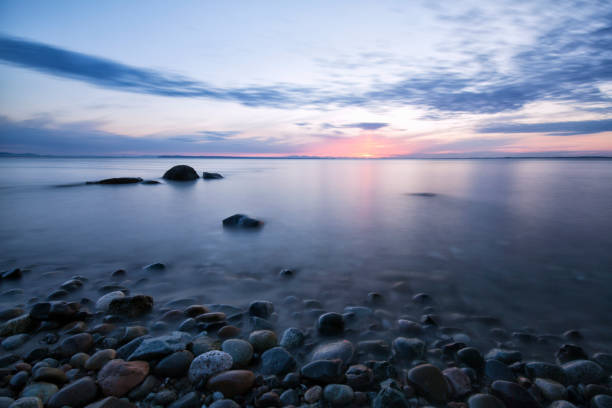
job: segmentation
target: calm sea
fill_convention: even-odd
[[[320,299],[330,311],[348,304],[364,304],[368,292],[378,291],[388,299],[387,308],[401,308],[410,302],[410,293],[429,292],[437,299],[439,311],[497,316],[507,329],[559,334],[568,329],[581,329],[588,338],[603,345],[612,346],[612,160],[501,160],[398,160],[112,159],[0,158],[0,266],[4,269],[19,267],[32,270],[18,283],[2,282],[2,304],[26,303],[32,297],[43,298],[72,275],[87,276],[96,288],[110,280],[110,273],[119,268],[128,270],[128,282],[161,301],[190,296],[204,302],[243,303],[259,298],[269,299],[280,305],[286,295]],[[176,164],[189,164],[199,171],[218,171],[226,177],[222,180],[146,185],[81,185],[84,181],[129,175],[160,180],[164,171]],[[233,233],[222,229],[222,219],[235,213],[245,213],[266,222],[262,230],[254,233]],[[167,264],[167,271],[153,275],[140,269],[155,261]],[[412,290],[400,296],[390,294],[392,284],[404,280]],[[295,279],[281,280],[277,273],[285,267],[296,270]],[[96,292],[75,295],[97,297]]]

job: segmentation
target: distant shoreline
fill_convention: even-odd
[[[211,155],[199,155],[195,156],[185,155],[83,155],[45,155],[29,153],[14,153],[0,152],[0,158],[50,158],[73,159],[247,159],[268,160],[272,159],[281,160],[364,160],[368,161],[375,160],[526,160],[524,159],[534,160],[612,160],[612,156],[591,155],[571,156],[501,156],[487,157],[473,156],[439,157],[424,156],[416,157],[378,157],[374,158],[360,157],[338,157],[316,156],[237,156]]]

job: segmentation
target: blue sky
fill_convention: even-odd
[[[65,1],[0,1],[0,151],[52,154],[163,154],[300,155],[368,157],[397,156],[471,156],[612,154],[612,7],[609,1],[510,1],[408,2],[404,1],[218,2],[191,1],[101,2]]]

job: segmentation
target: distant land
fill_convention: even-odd
[[[547,155],[535,155],[531,154],[525,155],[501,156],[463,156],[459,155],[455,156],[427,155],[380,157],[344,157],[322,156],[291,155],[283,156],[237,156],[215,155],[50,155],[30,153],[20,153],[0,152],[0,158],[105,158],[143,158],[182,159],[287,159],[324,160],[424,160],[483,159],[589,159],[608,160],[612,159],[612,155],[608,156],[604,155],[577,155],[573,156]]]

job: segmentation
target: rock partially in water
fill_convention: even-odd
[[[163,358],[155,367],[155,373],[162,378],[180,378],[187,374],[191,363],[194,357],[191,352],[184,350],[182,351],[178,351]]]
[[[393,356],[397,359],[403,361],[411,361],[415,359],[419,359],[423,356],[425,349],[425,343],[421,340],[417,338],[411,338],[399,337],[393,340],[392,345]]]
[[[129,356],[128,360],[132,361],[137,360],[143,360],[147,361],[162,358],[175,352],[185,350],[188,343],[192,340],[192,336],[187,333],[181,332],[172,332],[171,334],[159,336],[157,337],[144,339],[138,346]]]
[[[213,172],[203,172],[203,179],[209,180],[216,179],[221,179],[225,178],[219,173]]]
[[[166,171],[162,178],[175,181],[190,181],[198,179],[199,177],[196,171],[192,167],[185,165],[177,165]]]
[[[156,180],[145,180],[141,182],[143,183],[141,184],[148,185],[154,185],[163,184]]]
[[[261,221],[247,216],[243,214],[236,214],[224,219],[222,223],[224,227],[228,228],[239,229],[255,229],[260,227],[264,224]]]
[[[285,330],[281,338],[280,345],[285,348],[290,349],[299,347],[303,344],[304,340],[304,334],[301,330],[297,328],[292,327]]]
[[[89,181],[85,183],[87,184],[98,184],[109,185],[128,184],[142,183],[143,179],[139,177],[121,177],[117,178],[113,178],[105,179],[97,181]]]
[[[29,314],[24,314],[9,320],[3,324],[0,328],[0,336],[5,337],[23,333],[27,333],[31,331],[36,325],[32,320]]]
[[[63,340],[56,349],[56,352],[63,357],[69,357],[77,353],[82,352],[86,352],[90,350],[94,345],[94,341],[92,335],[88,333],[80,333],[71,336]]]
[[[263,300],[257,300],[252,302],[249,306],[249,315],[254,316],[260,317],[265,319],[269,318],[274,311],[274,304],[271,302]]]
[[[22,276],[22,270],[19,268],[15,268],[15,269],[4,271],[0,275],[3,280],[16,280],[21,278]]]
[[[408,408],[411,406],[403,393],[392,383],[387,383],[382,386],[381,389],[374,399],[372,406],[374,408]]]

